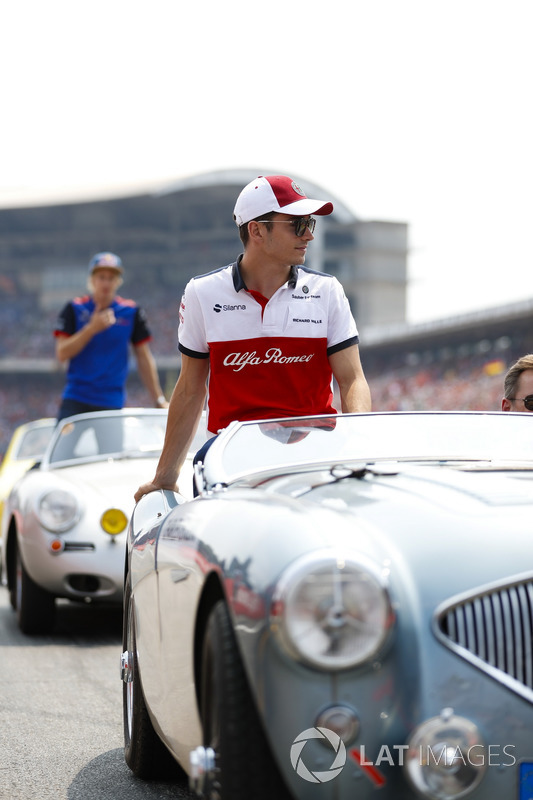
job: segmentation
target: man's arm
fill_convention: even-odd
[[[155,361],[147,341],[138,345],[133,348],[136,357],[138,370],[141,379],[152,399],[154,406],[161,408],[167,408],[169,404],[167,402],[161,387]]]
[[[76,356],[83,350],[96,334],[114,325],[116,320],[112,309],[108,308],[104,309],[96,309],[92,314],[88,323],[70,336],[60,335],[56,337],[56,358],[61,362],[69,360]]]
[[[161,489],[168,489],[178,491],[177,482],[178,476],[197,428],[204,405],[206,393],[206,383],[209,372],[209,359],[198,359],[182,355],[181,371],[170,401],[164,445],[154,479],[150,482],[141,486],[134,495],[137,503],[143,495]]]
[[[353,345],[329,356],[329,360],[332,371],[339,387],[341,399],[341,409],[343,413],[356,412],[371,412],[371,399],[370,390],[361,365],[358,345]]]

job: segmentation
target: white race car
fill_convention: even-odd
[[[152,478],[163,443],[167,417],[166,410],[130,409],[78,415],[62,420],[55,431],[42,459],[16,483],[7,500],[3,522],[2,550],[3,576],[22,631],[28,634],[48,633],[54,623],[56,598],[66,598],[72,601],[122,603],[126,531],[134,503],[133,495],[139,485]],[[192,493],[192,455],[205,438],[205,428],[199,428],[182,475],[183,491]]]

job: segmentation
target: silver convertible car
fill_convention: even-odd
[[[139,778],[167,776],[171,764],[178,764],[200,796],[225,800],[456,800],[531,800],[533,793],[533,422],[528,414],[459,412],[362,414],[234,423],[220,434],[195,472],[200,496],[188,501],[168,490],[148,495],[136,506],[128,532],[122,660],[126,763]]]
[[[133,495],[139,484],[149,479],[153,473],[163,444],[167,417],[166,410],[144,409],[126,409],[77,415],[63,420],[57,427],[41,460],[16,483],[7,500],[2,525],[2,577],[7,586],[22,631],[29,634],[41,634],[49,631],[54,623],[57,598],[86,602],[122,603],[126,531],[134,503]]]

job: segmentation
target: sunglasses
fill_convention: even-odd
[[[526,409],[529,411],[533,411],[533,395],[529,395],[524,398],[507,398],[508,400],[513,401],[523,401]]]
[[[281,222],[293,225],[295,234],[298,238],[304,235],[306,229],[309,229],[310,233],[313,234],[316,224],[316,219],[310,217],[309,219],[297,218],[290,220],[281,220],[277,219],[273,220],[255,220],[258,222]]]

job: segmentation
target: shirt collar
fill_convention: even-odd
[[[233,263],[232,268],[232,275],[234,288],[237,293],[242,289],[247,290],[247,288],[240,270],[240,265],[243,257],[242,253],[238,258],[236,262]],[[288,288],[294,290],[296,286],[298,277],[298,267],[294,265],[291,267],[288,282]]]

